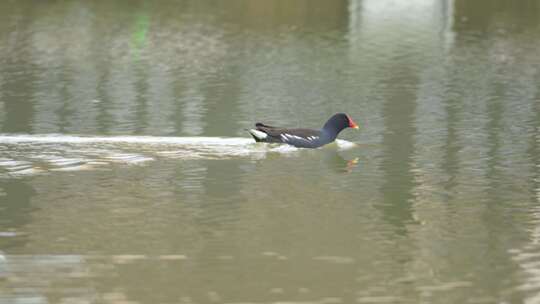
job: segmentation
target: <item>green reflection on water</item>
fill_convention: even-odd
[[[150,19],[148,15],[141,14],[137,17],[137,21],[135,26],[135,30],[133,36],[133,44],[132,48],[135,50],[134,57],[137,61],[140,55],[140,50],[145,46],[146,42],[147,35],[150,24]]]

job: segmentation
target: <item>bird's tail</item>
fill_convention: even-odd
[[[258,128],[261,127],[275,129],[276,127],[263,124],[263,123],[258,122],[254,125]]]
[[[255,140],[257,142],[263,141],[264,139],[268,137],[269,136],[265,133],[261,131],[254,129],[251,129],[247,130],[250,134]]]

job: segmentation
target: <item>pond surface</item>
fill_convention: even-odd
[[[0,303],[540,303],[540,6],[540,1],[465,0],[415,1],[368,0],[186,1],[20,1],[0,2]],[[360,126],[360,131],[345,129],[337,143],[313,150],[254,143],[245,130],[258,121],[285,126],[318,128],[335,112],[347,112]]]

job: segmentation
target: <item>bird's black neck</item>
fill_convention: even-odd
[[[322,132],[328,136],[329,136],[331,140],[334,140],[338,135],[344,128],[336,123],[336,121],[332,119],[329,119],[325,124],[322,129]]]

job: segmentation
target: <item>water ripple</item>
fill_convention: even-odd
[[[0,176],[8,176],[12,177],[41,174],[53,171],[73,171],[88,170],[112,164],[142,165],[160,158],[188,160],[201,159],[227,159],[235,157],[248,157],[254,159],[264,159],[268,153],[276,153],[282,155],[293,155],[301,149],[286,145],[254,143],[251,138],[223,137],[165,137],[143,136],[81,136],[49,134],[45,135],[0,135],[0,142],[6,147],[0,151]],[[328,145],[327,149],[347,150],[356,147],[355,143],[343,140],[337,140],[335,144]]]

